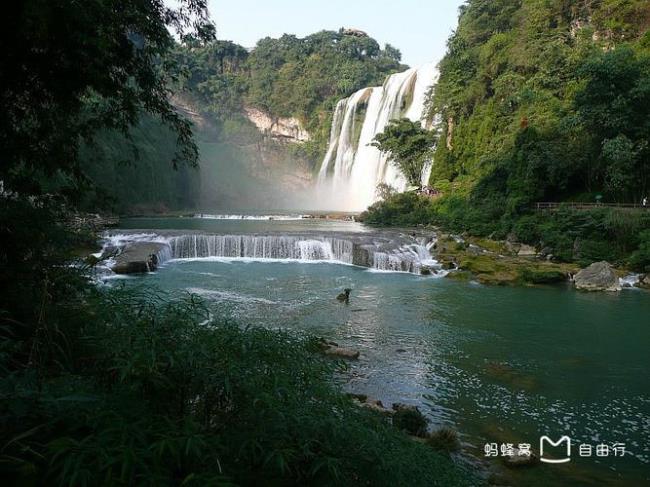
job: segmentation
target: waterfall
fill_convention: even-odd
[[[364,88],[348,98],[339,101],[335,109],[327,152],[322,162],[318,177],[318,192],[320,204],[328,209],[355,211],[364,210],[376,200],[376,188],[379,183],[386,183],[401,191],[406,188],[407,183],[400,171],[391,164],[388,158],[370,144],[376,135],[382,132],[390,120],[403,117],[425,124],[425,104],[427,92],[437,79],[437,69],[433,63],[389,76],[382,87]],[[429,164],[423,173],[430,171]]]
[[[336,261],[344,263],[352,263],[353,243],[348,241],[335,238],[326,238],[318,239],[295,236],[222,235],[202,235],[197,234],[179,236],[170,238],[169,242],[172,258],[194,258],[219,257],[249,259],[292,260],[303,261]]]
[[[197,259],[220,258],[239,260],[256,260],[341,263],[371,268],[376,270],[406,272],[417,274],[432,274],[440,276],[446,274],[430,252],[435,241],[432,237],[415,239],[407,236],[397,236],[385,237],[357,235],[326,236],[316,235],[303,236],[297,235],[223,235],[205,234],[165,235],[134,233],[107,236],[102,251],[97,257],[121,253],[125,249],[147,244],[149,250],[154,242],[159,248],[156,253],[160,264],[177,259]]]

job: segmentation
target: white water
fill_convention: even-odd
[[[425,124],[425,104],[427,91],[436,82],[438,75],[436,67],[433,63],[389,76],[382,87],[365,88],[338,102],[334,114],[328,149],[320,168],[317,186],[317,200],[321,207],[333,210],[356,211],[364,210],[376,200],[376,188],[379,183],[386,183],[400,191],[406,190],[407,182],[403,175],[390,161],[388,157],[370,145],[375,136],[383,131],[390,120],[403,117]],[[423,178],[428,178],[429,164],[423,172]]]
[[[234,214],[208,214],[200,213],[193,215],[193,218],[223,220],[273,220],[290,221],[308,218],[308,215],[269,215],[256,215]]]
[[[366,240],[355,242],[346,238],[318,236],[278,235],[218,235],[192,234],[173,236],[139,233],[141,234],[119,234],[106,237],[102,254],[118,251],[129,244],[137,245],[138,242],[155,242],[164,244],[157,254],[160,263],[175,260],[217,259],[222,260],[295,262],[326,262],[362,266],[381,271],[404,272],[419,274],[424,272],[424,267],[438,277],[446,274],[429,252],[435,240],[417,239],[410,243],[392,244],[382,241],[372,241]]]

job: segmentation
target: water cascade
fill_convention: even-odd
[[[407,183],[403,175],[390,163],[389,159],[370,144],[375,136],[383,131],[390,120],[403,117],[426,124],[425,102],[427,93],[438,77],[437,69],[433,63],[388,76],[383,86],[362,89],[348,98],[339,101],[335,110],[327,153],[322,162],[318,177],[318,187],[319,203],[323,208],[350,211],[360,211],[366,209],[376,198],[376,188],[379,183],[386,183],[401,191],[406,188]],[[423,178],[427,177],[430,166],[423,171]]]
[[[189,234],[168,236],[148,234],[116,235],[108,237],[104,245],[103,254],[119,252],[128,247],[156,244],[158,248],[156,253],[160,264],[175,259],[197,259],[220,258],[238,260],[265,260],[311,262],[329,262],[361,266],[383,271],[435,274],[445,274],[429,252],[436,239],[395,236],[388,238],[344,235],[339,236],[305,235],[219,235]]]

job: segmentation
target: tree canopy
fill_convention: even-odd
[[[195,164],[197,155],[189,123],[176,113],[169,101],[166,80],[165,55],[174,42],[168,27],[182,34],[194,30],[209,36],[214,31],[201,27],[208,22],[204,0],[187,0],[178,9],[168,8],[162,0],[143,2],[135,0],[120,1],[118,9],[114,1],[104,0],[80,4],[74,1],[29,0],[9,3],[4,10],[5,26],[0,34],[4,48],[0,54],[0,100],[4,113],[0,120],[0,144],[3,148],[3,163],[0,169],[0,177],[8,188],[33,193],[42,191],[43,178],[61,172],[79,179],[82,175],[77,156],[81,142],[90,140],[99,128],[113,128],[127,134],[129,127],[135,125],[143,111],[157,116],[175,132],[179,149],[173,164],[185,160]]]

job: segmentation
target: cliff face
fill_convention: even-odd
[[[262,134],[278,141],[284,141],[294,143],[304,142],[310,140],[310,135],[302,126],[299,120],[294,117],[274,117],[263,111],[256,108],[255,107],[244,107],[244,112],[249,121],[253,123]]]

